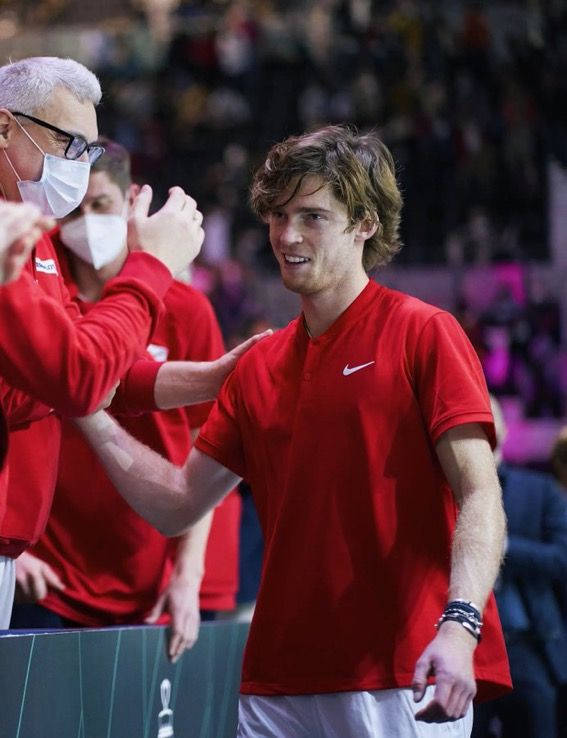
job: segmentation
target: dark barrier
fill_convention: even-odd
[[[198,643],[174,666],[166,658],[166,629],[162,627],[141,627],[42,633],[7,634],[0,637],[0,738],[231,738],[235,735],[238,691],[243,647],[248,633],[248,624],[228,623],[202,624]]]

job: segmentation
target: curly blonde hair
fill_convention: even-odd
[[[351,127],[332,125],[298,136],[292,136],[271,148],[264,162],[255,173],[250,192],[250,200],[253,209],[259,217],[265,218],[283,193],[294,183],[294,188],[288,202],[300,188],[304,177],[310,175],[317,176],[332,187],[334,197],[346,206],[351,228],[361,221],[368,219],[377,225],[376,232],[365,242],[362,261],[364,269],[368,272],[374,268],[388,264],[401,247],[399,232],[402,197],[396,181],[394,158],[386,146],[374,132],[360,134]]]

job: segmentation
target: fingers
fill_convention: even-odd
[[[153,194],[150,186],[146,184],[140,190],[138,194],[134,198],[130,210],[130,217],[137,219],[147,218]]]
[[[193,219],[200,227],[203,221],[203,214],[197,209],[196,209],[194,214],[193,215]],[[203,233],[204,235],[204,230]]]
[[[47,585],[52,588],[61,591],[65,590],[65,586],[63,582],[56,572],[47,564],[43,564],[42,568],[44,579]]]
[[[176,663],[182,655],[186,648],[186,644],[184,638],[181,633],[176,633],[172,632],[169,644],[168,650],[168,654],[170,659],[172,663]]]
[[[43,562],[33,570],[28,573],[27,581],[28,583],[28,592],[33,599],[39,601],[43,599],[47,596],[49,587],[52,587],[60,591],[65,588],[63,582],[50,566]]]
[[[43,599],[47,596],[48,589],[46,580],[39,569],[38,571],[29,574],[27,579],[28,587],[28,592],[31,598],[35,601],[39,601]]]
[[[269,329],[259,334],[256,334],[242,343],[236,346],[230,353],[236,358],[238,358],[244,354],[254,345],[264,338],[273,334],[273,329]]]
[[[167,200],[161,209],[163,213],[182,210],[187,211],[186,215],[191,216],[196,209],[197,205],[195,200],[184,192],[183,188],[176,186],[169,189],[169,195]]]
[[[164,592],[158,599],[155,604],[150,613],[144,620],[145,623],[150,624],[156,623],[159,618],[163,612],[167,595]]]
[[[423,699],[427,685],[427,678],[431,670],[431,663],[428,658],[422,657],[417,661],[412,682],[412,689],[414,702],[419,702]]]
[[[60,590],[65,589],[65,585],[56,572],[47,564],[31,554],[25,553],[18,559],[16,566],[16,576],[18,588],[23,595],[25,600],[30,601],[38,601],[43,599],[47,596],[49,588]]]
[[[441,677],[437,682],[432,700],[414,715],[416,720],[429,723],[438,723],[459,720],[466,715],[476,691],[476,686],[462,679],[452,680],[445,680]]]
[[[183,614],[177,613],[172,613],[171,634],[168,651],[172,663],[176,663],[183,654],[185,650],[189,650],[195,643],[198,637],[199,621],[198,611],[196,614],[191,611],[187,611]]]

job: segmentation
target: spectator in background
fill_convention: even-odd
[[[514,689],[512,693],[495,701],[477,706],[472,738],[486,738],[492,735],[490,727],[496,717],[501,723],[500,738],[556,738],[556,716],[558,687],[567,682],[567,630],[562,606],[567,590],[567,503],[550,476],[510,466],[502,462],[501,450],[506,436],[506,428],[500,405],[492,397],[492,406],[498,441],[495,453],[508,523],[508,534],[504,564],[495,590],[501,620],[505,635]]]
[[[38,603],[15,605],[11,628],[82,626],[102,627],[112,625],[171,621],[170,656],[175,660],[196,641],[199,624],[199,601],[203,617],[210,619],[217,610],[230,610],[236,605],[239,498],[235,491],[212,513],[178,540],[169,541],[137,515],[122,500],[70,420],[63,420],[61,453],[55,497],[46,529],[36,546],[16,559],[17,601]],[[123,147],[107,139],[98,141],[106,151],[93,165],[85,198],[79,208],[64,219],[55,241],[66,286],[84,316],[101,299],[106,283],[118,273],[127,256],[126,219],[129,207],[139,188],[131,183],[129,154]],[[176,280],[163,299],[166,310],[150,338],[148,356],[157,362],[181,360],[204,361],[218,358],[224,352],[220,331],[208,300],[191,287]],[[121,422],[133,435],[177,464],[183,463],[202,422],[207,418],[210,404],[121,418]],[[33,447],[26,448],[26,431],[15,433],[16,448],[23,459],[33,453]],[[208,547],[206,541],[212,521]]]

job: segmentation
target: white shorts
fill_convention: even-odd
[[[417,722],[413,715],[431,700],[435,687],[430,684],[421,703],[414,703],[411,689],[397,689],[291,696],[270,696],[240,695],[238,738],[469,738],[472,730],[473,710],[471,706],[465,717],[457,721],[438,724]]]
[[[0,630],[8,629],[10,622],[13,605],[15,588],[15,559],[0,555]]]

